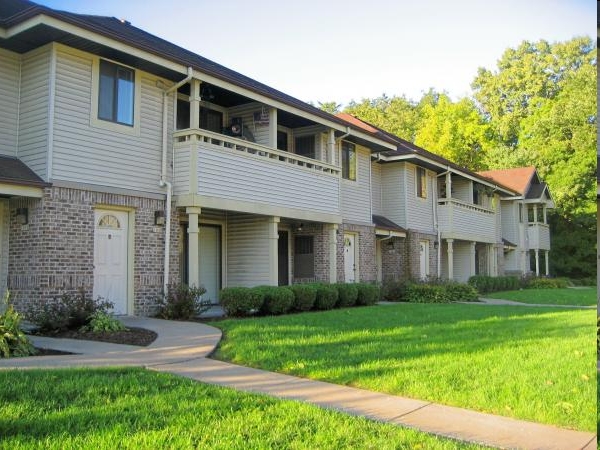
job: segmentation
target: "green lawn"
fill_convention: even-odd
[[[250,449],[254,448],[331,449],[339,448],[402,449],[479,449],[483,447],[440,438],[415,431],[322,409],[298,402],[277,400],[266,396],[242,393],[229,389],[207,385],[171,375],[138,369],[63,369],[65,370],[0,371],[0,449],[64,449],[165,448]]]
[[[564,305],[593,306],[597,305],[597,291],[595,287],[587,287],[585,288],[572,288],[550,289],[526,289],[514,291],[505,291],[486,294],[482,297],[510,300],[532,304]]]
[[[217,358],[264,369],[451,405],[507,416],[588,431],[596,430],[596,402],[595,311],[472,305],[397,304],[272,317],[214,322],[224,330],[224,339],[216,354]]]

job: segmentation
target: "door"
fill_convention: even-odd
[[[429,275],[429,241],[424,240],[419,242],[420,248],[420,277],[425,280]]]
[[[345,279],[346,283],[354,283],[356,280],[356,236],[353,234],[344,234],[344,257]]]
[[[127,314],[128,258],[128,243],[129,213],[121,211],[95,210],[94,258],[94,278],[93,295],[94,299],[101,297],[114,303],[113,313],[118,314]]]
[[[200,284],[203,285],[207,292],[201,297],[205,300],[210,300],[212,304],[219,304],[219,299],[218,295],[221,287],[221,230],[220,226],[204,225],[200,225],[199,230],[199,276]]]
[[[278,234],[278,285],[282,286],[289,285],[289,238],[288,231],[279,231]]]

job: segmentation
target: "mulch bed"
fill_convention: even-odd
[[[38,333],[38,335],[47,337],[60,338],[77,339],[122,344],[142,346],[148,346],[159,336],[153,331],[142,328],[134,327],[130,327],[125,330],[109,332],[84,332],[77,330],[70,330],[54,334],[42,334]]]

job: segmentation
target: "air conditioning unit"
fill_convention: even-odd
[[[243,126],[242,119],[240,118],[232,118],[231,121],[230,128],[230,132],[232,136],[236,136],[238,137],[243,135]]]

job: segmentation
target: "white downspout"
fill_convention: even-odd
[[[162,126],[162,153],[161,176],[159,182],[159,187],[166,187],[165,223],[165,251],[163,269],[163,293],[166,294],[168,290],[170,253],[171,214],[172,190],[172,184],[167,179],[167,159],[168,133],[167,129],[168,125],[168,113],[167,96],[172,92],[177,90],[178,88],[192,79],[193,71],[191,67],[188,67],[188,73],[187,77],[165,90],[163,90]]]

